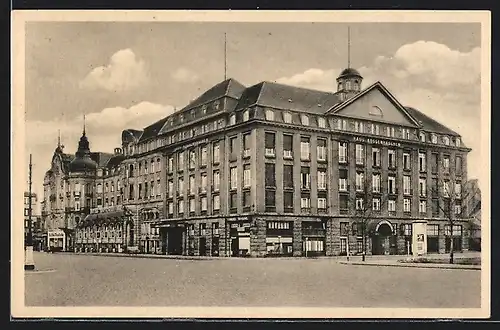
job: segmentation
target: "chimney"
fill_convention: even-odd
[[[122,154],[122,149],[120,148],[114,148],[114,153],[115,155],[119,155]]]

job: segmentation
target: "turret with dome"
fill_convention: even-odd
[[[336,79],[337,85],[337,92],[341,95],[341,99],[345,100],[351,97],[357,93],[361,91],[361,85],[363,78],[359,72],[355,69],[351,67],[350,62],[350,29],[348,29],[348,64],[346,69],[344,69]]]
[[[83,132],[78,145],[78,150],[76,151],[74,160],[69,164],[69,168],[71,172],[84,172],[95,171],[98,165],[95,161],[91,159],[90,155],[91,155],[88,138],[86,137],[85,126],[84,122]]]

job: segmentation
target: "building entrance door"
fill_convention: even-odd
[[[206,237],[200,237],[199,242],[199,255],[202,256],[206,256],[207,252],[206,245]]]
[[[387,255],[391,254],[393,242],[393,233],[392,229],[389,224],[383,223],[378,226],[378,229],[372,239],[373,245],[372,249],[372,253],[378,255]]]
[[[173,227],[175,228],[168,228],[166,231],[167,236],[166,240],[166,244],[167,254],[172,255],[182,255],[182,239],[183,229],[178,227]]]

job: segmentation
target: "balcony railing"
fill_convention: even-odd
[[[325,229],[317,228],[303,228],[302,230],[302,234],[305,236],[325,236],[326,231]]]

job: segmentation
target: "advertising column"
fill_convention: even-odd
[[[418,256],[427,255],[427,233],[426,229],[427,223],[426,221],[414,221],[412,225],[412,237],[413,255]]]

